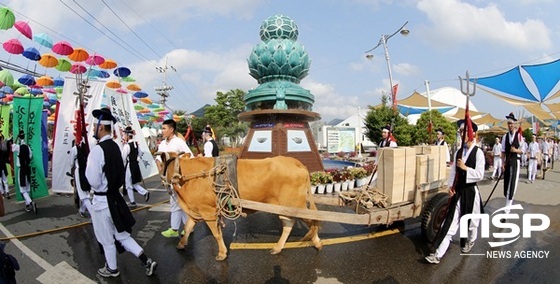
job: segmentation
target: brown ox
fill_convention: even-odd
[[[309,209],[317,210],[311,198],[309,175],[308,171],[304,165],[294,158],[280,156],[261,160],[247,159],[238,159],[237,164],[238,190],[239,198],[247,200],[296,208],[306,208],[309,201]],[[202,221],[206,222],[218,244],[218,254],[215,260],[224,260],[227,256],[227,249],[224,243],[222,231],[217,219],[217,207],[216,203],[217,195],[214,188],[212,172],[214,167],[214,158],[205,158],[199,157],[192,159],[186,154],[168,163],[164,170],[165,174],[160,173],[164,183],[170,183],[178,196],[178,203],[189,217],[185,227],[185,233],[177,245],[177,249],[184,249],[188,241],[189,234],[193,231],[196,222]],[[278,254],[283,249],[295,222],[291,217],[279,216],[283,226],[282,235],[271,251],[271,254]],[[314,246],[319,250],[323,247],[318,234],[318,220],[304,220],[309,227],[309,232],[301,239],[304,241],[311,240]],[[176,157],[176,153],[165,153],[172,160]]]

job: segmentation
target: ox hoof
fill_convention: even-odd
[[[321,251],[323,247],[323,244],[321,243],[317,244],[316,243],[315,248],[319,251]]]
[[[178,250],[184,250],[185,249],[185,245],[178,244],[176,247]]]
[[[270,254],[274,255],[278,254],[283,250],[274,248],[270,250]]]
[[[222,261],[226,259],[227,257],[227,255],[219,255],[214,258],[218,261]]]

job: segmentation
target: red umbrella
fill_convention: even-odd
[[[31,28],[27,22],[21,21],[17,21],[16,23],[15,21],[14,27],[22,34],[26,37],[30,39],[32,39],[32,32]]]
[[[86,59],[86,63],[90,65],[99,65],[104,63],[105,61],[104,57],[95,54],[90,56]]]
[[[70,73],[75,74],[82,74],[86,72],[87,70],[87,69],[83,64],[79,63],[75,63],[71,66],[70,71]]]
[[[70,43],[69,43],[65,41],[62,41],[55,43],[52,48],[52,51],[60,55],[69,55],[73,53],[74,51],[74,50]]]
[[[3,48],[8,52],[12,54],[21,54],[24,50],[24,48],[21,42],[17,39],[11,39],[3,43]]]

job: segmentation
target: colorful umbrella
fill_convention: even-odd
[[[124,89],[120,88],[116,90],[117,93],[124,94],[129,93]]]
[[[0,29],[6,30],[12,28],[15,22],[15,16],[11,10],[5,7],[1,7],[3,8],[0,8]]]
[[[0,70],[0,83],[1,81],[4,85],[11,86],[13,85],[14,81],[13,75],[6,69],[2,69],[4,70]]]
[[[0,93],[3,94],[13,94],[13,92],[14,92],[12,88],[6,85],[6,86],[1,87],[0,89]]]
[[[98,70],[97,69],[98,73],[97,77],[102,78],[109,78],[110,76],[111,75],[107,72],[103,70]]]
[[[72,66],[72,63],[66,59],[62,58],[61,57],[58,61],[58,65],[54,68],[62,72],[66,72],[70,70]]]
[[[113,72],[115,76],[120,77],[127,77],[131,74],[131,70],[129,68],[125,67],[117,67]]]
[[[153,103],[152,100],[148,97],[144,97],[146,98],[141,98],[140,101],[148,105],[151,105]]]
[[[120,88],[122,86],[118,81],[114,80],[110,81],[109,80],[106,84],[107,87],[115,89]]]
[[[48,53],[41,55],[41,59],[39,60],[39,64],[44,67],[49,68],[51,68],[57,66],[59,62],[57,58],[53,55]]]
[[[39,44],[48,48],[52,48],[53,47],[53,43],[51,38],[46,34],[42,33],[33,36],[33,40],[39,43]]]
[[[65,41],[61,41],[56,43],[55,43],[52,48],[52,51],[60,55],[68,55],[72,54],[74,50],[70,43],[69,43]]]
[[[22,21],[18,21],[14,23],[14,27],[22,34],[26,37],[30,39],[32,39],[32,32],[31,28],[27,22]]]
[[[133,91],[141,91],[140,85],[139,87],[138,85],[133,83],[133,84],[128,85],[127,88],[128,90]]]
[[[3,47],[8,53],[15,54],[21,54],[24,50],[24,48],[21,42],[17,39],[11,39],[3,43]]]
[[[54,82],[53,86],[54,85],[56,87],[60,87],[64,85],[64,79],[60,77],[58,77],[53,80]]]
[[[146,92],[138,91],[134,93],[133,96],[140,99],[148,97],[148,94]]]
[[[86,60],[86,63],[90,65],[99,65],[103,63],[104,63],[105,59],[102,56],[94,54],[94,55],[89,56]]]
[[[53,88],[43,88],[43,92],[46,93],[53,94],[53,96],[55,96],[54,94],[56,94],[56,90]],[[53,84],[54,86],[54,83]]]
[[[117,67],[117,64],[114,60],[110,59],[105,59],[105,61],[103,63],[99,64],[99,67],[105,69],[112,69],[116,67]]]
[[[125,82],[135,82],[135,79],[129,76],[121,78],[122,81]]]
[[[36,61],[40,60],[41,58],[41,56],[39,52],[36,48],[32,47],[27,47],[22,53],[23,56],[31,60]]]
[[[24,75],[18,79],[19,82],[24,85],[28,86],[35,85],[36,82],[33,76],[26,74]],[[18,90],[20,89],[22,88],[18,88]]]
[[[134,105],[134,109],[137,111],[144,109],[144,107],[140,105]],[[0,90],[1,92],[1,87]]]
[[[76,62],[81,62],[85,60],[89,57],[89,53],[83,48],[75,48],[72,53],[68,55],[68,58]]]
[[[49,76],[46,75],[41,77],[36,80],[37,85],[42,86],[40,87],[50,86],[54,85],[54,80]]]
[[[75,74],[82,74],[86,72],[87,70],[87,69],[83,64],[79,63],[73,63],[70,69],[70,73]]]

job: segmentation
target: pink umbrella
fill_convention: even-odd
[[[52,51],[60,55],[69,55],[73,53],[74,51],[74,50],[70,43],[69,43],[65,41],[62,41],[55,43],[52,48]]]
[[[30,27],[27,22],[22,21],[18,21],[14,23],[14,27],[22,34],[26,37],[30,39],[32,39],[32,31]]]
[[[127,92],[127,91],[121,88],[120,88],[115,91],[122,94],[126,94]]]
[[[21,54],[24,50],[24,48],[21,42],[17,39],[11,39],[3,43],[3,48],[8,52],[12,54]]]
[[[105,61],[104,57],[95,54],[90,56],[86,59],[86,63],[90,65],[99,65],[104,63]]]
[[[87,70],[87,69],[83,64],[79,63],[75,63],[71,66],[70,71],[70,73],[75,74],[82,74],[86,72]]]

